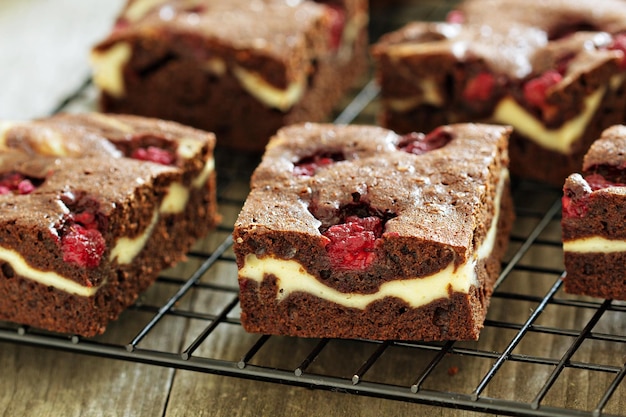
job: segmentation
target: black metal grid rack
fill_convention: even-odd
[[[65,336],[0,322],[0,341],[61,350],[109,358],[282,384],[497,414],[529,416],[580,416],[621,415],[626,408],[621,400],[626,389],[621,383],[625,375],[626,327],[621,325],[626,313],[626,303],[570,296],[562,291],[562,257],[560,237],[560,190],[529,182],[514,181],[513,188],[517,217],[510,246],[481,337],[478,342],[384,342],[365,340],[304,339],[246,334],[240,327],[236,271],[230,235],[234,218],[246,195],[249,176],[258,162],[258,155],[222,155],[218,152],[218,196],[221,209],[227,214],[221,227],[189,253],[189,260],[163,274],[147,295],[121,317],[104,336],[91,339]],[[376,104],[377,86],[369,81],[335,119],[342,123],[369,121]],[[80,107],[92,99],[93,89],[88,82],[61,104],[56,111]],[[237,340],[236,348],[225,351],[212,348],[216,333]],[[184,323],[180,338],[164,345],[161,341],[174,338],[164,323],[171,320]],[[595,385],[595,397],[580,402],[575,399],[590,384]],[[454,376],[461,371],[472,376],[457,384]],[[269,354],[278,350],[290,355]]]

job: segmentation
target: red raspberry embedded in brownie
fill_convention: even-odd
[[[624,54],[619,62],[620,69],[626,69],[626,34],[616,34],[612,42],[607,49],[620,51]]]
[[[441,148],[448,144],[453,138],[453,133],[444,127],[439,127],[431,132],[427,135],[415,132],[402,136],[398,145],[398,148],[408,153],[419,155],[426,153],[435,149]]]
[[[566,218],[581,218],[585,216],[588,210],[587,201],[586,203],[587,198],[585,198],[574,200],[568,195],[564,195],[561,200],[562,204],[562,216]]]
[[[596,170],[601,172],[592,172],[583,176],[592,191],[596,191],[602,189],[610,187],[626,187],[626,183],[623,182],[625,173],[623,168],[611,166],[596,166],[591,170]],[[562,200],[562,211],[563,217],[584,217],[588,210],[588,202],[593,196],[589,194],[584,195],[575,199],[570,191],[565,190]]]
[[[124,17],[119,17],[116,21],[113,28],[113,32],[120,31],[126,29],[130,26],[130,20]]]
[[[327,152],[317,154],[303,158],[294,165],[293,174],[301,176],[314,176],[317,172],[319,168],[330,165],[336,162],[346,160],[342,153],[333,153]]]
[[[461,24],[465,22],[465,15],[459,10],[451,10],[446,16],[446,22],[450,23]]]
[[[482,72],[477,74],[474,78],[469,79],[463,91],[463,98],[468,101],[486,101],[490,99],[493,94],[495,86],[495,79],[494,75],[488,72]]]
[[[346,16],[345,11],[340,7],[336,5],[328,5],[328,12],[330,23],[330,31],[329,44],[332,50],[338,50],[341,45],[344,30],[346,22]]]
[[[33,191],[34,191],[35,187],[32,182],[28,179],[23,179],[25,180],[20,181],[18,185],[17,190],[19,194],[29,194]]]
[[[626,186],[625,184],[611,180],[606,178],[602,175],[598,173],[595,173],[584,176],[585,179],[593,191],[614,186],[619,186],[621,187]]]
[[[145,148],[138,148],[133,151],[131,155],[131,158],[140,160],[149,161],[165,165],[172,165],[175,161],[175,155],[171,152],[167,150],[154,146],[149,146]]]
[[[5,194],[13,193],[22,195],[29,194],[36,189],[36,187],[32,180],[21,174],[16,172],[11,172],[0,175],[0,195]]]
[[[69,263],[73,263],[83,267],[93,268],[98,266],[106,247],[105,241],[102,235],[98,230],[93,228],[89,229],[77,224],[73,224],[69,229],[61,238],[61,242],[63,254],[63,260]]]
[[[323,235],[329,240],[326,246],[326,250],[329,255],[334,268],[348,270],[365,270],[375,259],[375,249],[377,241],[382,235],[383,223],[381,218],[373,216],[361,218],[354,215],[346,218],[344,223],[331,226]]]
[[[60,196],[60,200],[69,210],[60,223],[50,229],[53,237],[61,247],[64,261],[85,268],[93,268],[98,266],[106,249],[106,242],[100,230],[100,226],[108,221],[98,211],[98,201],[88,196],[71,193],[65,193]]]
[[[537,77],[530,80],[525,83],[523,89],[524,99],[530,104],[537,107],[543,107],[546,103],[545,98],[546,100],[547,91],[552,87],[560,82],[564,78],[557,70],[549,70]]]
[[[75,223],[77,223],[87,229],[97,229],[98,225],[97,224],[95,215],[93,213],[86,211],[78,214],[75,214],[71,217]]]

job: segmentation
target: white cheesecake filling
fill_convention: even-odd
[[[134,132],[133,126],[123,122],[119,119],[106,114],[95,112],[89,113],[89,118],[94,119],[103,124],[105,124],[114,129],[130,134]]]
[[[167,194],[161,203],[159,210],[160,213],[171,214],[182,213],[188,201],[190,193],[188,188],[182,184],[174,181],[168,188]]]
[[[437,299],[449,297],[449,290],[467,294],[473,286],[479,285],[475,269],[478,261],[488,258],[494,249],[497,235],[497,227],[503,191],[509,171],[505,170],[502,174],[498,187],[495,202],[496,209],[493,221],[484,240],[471,259],[456,268],[452,263],[442,270],[425,277],[419,277],[390,281],[381,285],[377,292],[371,294],[345,293],[340,292],[327,286],[308,273],[297,261],[279,259],[270,255],[259,259],[255,254],[250,254],[245,257],[243,265],[239,272],[239,277],[254,280],[260,284],[266,276],[272,275],[276,277],[278,287],[277,302],[296,292],[304,292],[340,305],[352,308],[364,309],[373,302],[389,297],[394,297],[402,300],[414,308],[426,305]]]
[[[118,239],[110,254],[110,260],[113,261],[117,260],[118,264],[130,264],[137,255],[144,247],[156,224],[159,218],[158,211],[155,209],[150,223],[143,232],[134,238],[124,237]]]
[[[579,139],[597,110],[606,91],[606,87],[600,87],[584,99],[584,108],[579,115],[567,121],[559,129],[547,129],[543,123],[527,111],[510,97],[506,97],[499,102],[492,117],[492,122],[511,125],[516,131],[547,149],[565,154],[569,152],[573,143]]]
[[[144,16],[151,10],[157,6],[166,2],[163,0],[136,0],[130,4],[124,13],[124,17],[130,21],[136,21],[140,19]]]
[[[287,111],[300,100],[306,89],[306,76],[291,83],[284,89],[278,88],[270,84],[258,73],[237,66],[233,66],[232,71],[244,90],[261,102],[269,107],[276,108],[282,111]],[[119,42],[105,51],[91,51],[91,62],[93,70],[93,81],[101,90],[114,97],[119,98],[125,96],[125,87],[123,69],[130,59],[133,52],[130,45],[124,42]],[[204,66],[205,70],[219,76],[223,75],[227,71],[224,62],[217,58],[205,62]]]
[[[385,108],[386,107],[398,113],[404,113],[412,110],[418,106],[424,104],[432,105],[438,107],[443,107],[445,101],[442,94],[439,90],[438,85],[433,79],[426,78],[414,81],[422,92],[421,96],[416,96],[401,98],[388,98],[384,99]]]
[[[210,158],[205,164],[202,171],[200,173],[191,183],[192,187],[196,188],[200,188],[206,184],[209,177],[215,168],[215,163],[214,158]]]
[[[16,122],[6,121],[0,121],[0,149],[7,149],[7,144],[6,146],[7,138],[7,134],[10,129],[15,125],[17,124]]]
[[[340,61],[348,61],[352,56],[353,47],[361,31],[369,22],[369,14],[359,11],[350,19],[345,24],[340,43],[340,47],[337,55]]]
[[[75,154],[77,150],[76,148],[72,149],[70,144],[65,143],[63,135],[54,129],[45,127],[45,128],[37,127],[37,135],[33,136],[29,140],[38,153],[45,155],[58,156],[67,156]],[[0,149],[8,150],[7,141],[7,133],[13,128],[24,124],[23,122],[5,121],[0,123]]]
[[[62,291],[80,296],[89,297],[93,296],[104,283],[104,282],[97,286],[83,286],[56,273],[51,271],[43,271],[32,267],[26,261],[18,252],[8,249],[0,247],[0,259],[11,266],[16,275],[22,276],[46,286],[50,286]]]
[[[190,159],[197,155],[201,149],[203,144],[202,142],[196,140],[183,138],[184,139],[179,140],[178,145],[176,151],[177,155],[184,159]]]
[[[598,109],[608,88],[604,86],[597,89],[585,98],[582,113],[567,121],[561,127],[554,129],[546,128],[542,122],[520,105],[512,97],[507,96],[500,100],[488,122],[509,125],[528,139],[550,150],[565,154],[569,153],[572,146],[584,133],[587,126]],[[388,98],[384,100],[385,107],[397,113],[404,113],[412,110],[423,103],[443,108],[444,100],[435,83],[426,79],[418,81],[424,95],[398,99]],[[624,75],[615,75],[609,81],[609,88],[616,91],[624,82]]]
[[[406,57],[411,57],[415,55],[441,55],[447,48],[452,47],[453,49],[453,53],[456,52],[455,56],[459,57],[463,56],[468,47],[462,42],[450,43],[449,39],[442,39],[434,41],[419,43],[415,43],[409,42],[393,45],[389,47],[389,56],[396,62]],[[448,29],[453,29],[458,31],[458,26],[450,25],[449,24]],[[455,35],[452,32],[450,34]]]
[[[258,73],[236,66],[233,69],[233,73],[247,92],[261,102],[270,107],[276,108],[282,111],[286,111],[299,101],[303,94],[306,88],[306,78],[302,78],[288,85],[286,89],[280,89],[270,84]]]
[[[104,51],[91,51],[90,59],[93,70],[93,81],[98,87],[112,96],[118,98],[125,96],[125,87],[123,73],[122,69],[130,59],[132,54],[132,47],[127,43],[123,42],[119,42]]]
[[[110,261],[116,260],[120,264],[130,264],[144,247],[159,219],[161,214],[169,214],[182,212],[187,204],[190,191],[180,183],[172,183],[165,198],[158,209],[154,213],[150,223],[142,233],[135,238],[123,237],[119,238],[112,249],[110,255]],[[18,252],[0,246],[0,259],[10,265],[16,274],[46,286],[53,287],[61,291],[86,297],[94,296],[101,287],[106,284],[106,279],[98,286],[86,286],[77,283],[52,271],[43,271],[30,266]],[[207,162],[203,170],[192,182],[192,186],[198,187],[205,183],[208,177],[214,168],[214,161],[212,157]]]
[[[577,116],[569,120],[557,129],[546,128],[543,123],[521,106],[511,97],[505,97],[498,103],[489,121],[494,123],[510,125],[517,131],[530,140],[535,142],[545,148],[562,153],[569,153],[572,144],[583,134],[586,127],[597,110],[607,88],[602,87],[586,97],[583,111]],[[442,97],[436,89],[437,88],[424,81],[419,83],[424,95],[398,99],[385,99],[384,102],[386,107],[397,113],[405,113],[412,110],[420,105],[425,104],[442,107],[444,102]]]
[[[227,70],[227,66],[224,60],[220,58],[215,57],[209,59],[204,62],[203,67],[205,70],[217,76],[224,76]]]
[[[260,282],[267,275],[273,275],[277,277],[279,290],[276,300],[280,301],[289,295],[296,292],[303,292],[347,307],[364,309],[371,303],[386,297],[395,297],[403,300],[413,307],[425,305],[437,299],[448,297],[448,289],[458,292],[467,293],[475,280],[475,274],[474,269],[476,261],[468,262],[455,270],[454,265],[450,264],[446,269],[427,277],[392,281],[382,284],[377,292],[371,294],[343,293],[328,287],[306,272],[298,262],[291,260],[283,260],[271,257],[258,258],[252,254],[246,256],[244,265],[240,272],[240,276]]]
[[[612,240],[596,236],[594,237],[590,237],[565,241],[563,243],[563,249],[565,252],[578,253],[603,253],[626,252],[626,241],[620,240]]]

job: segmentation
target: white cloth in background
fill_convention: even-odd
[[[77,89],[91,74],[88,59],[91,46],[104,37],[112,27],[115,18],[125,0],[0,0],[0,119],[9,120],[21,120],[48,115],[62,99]]]

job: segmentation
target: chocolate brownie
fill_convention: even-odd
[[[267,0],[258,1],[242,0],[134,0],[127,4],[109,36],[93,48],[92,55],[95,82],[101,90],[101,109],[108,112],[137,114],[172,120],[214,132],[219,139],[218,145],[254,151],[262,150],[270,137],[283,125],[298,122],[325,120],[346,92],[366,69],[368,60],[367,39],[368,4],[366,0],[311,1]]]
[[[169,122],[132,116],[94,114],[64,114],[24,123],[0,123],[0,319],[58,332],[90,336],[99,334],[154,281],[161,270],[181,260],[194,242],[214,227],[217,222],[213,152],[215,135]]]
[[[626,3],[618,0],[586,0],[574,2],[534,0],[467,0],[449,14],[447,22],[413,22],[396,31],[387,34],[371,49],[375,58],[382,99],[381,125],[400,132],[428,129],[440,124],[466,121],[498,123],[515,127],[510,142],[511,174],[542,181],[561,187],[567,175],[579,169],[586,150],[604,129],[623,120],[626,110],[626,33]]]
[[[268,145],[264,157],[252,176],[250,193],[235,224],[233,237],[240,285],[241,321],[246,331],[273,334],[313,337],[425,340],[475,340],[482,326],[513,220],[513,210],[509,189],[507,144],[510,128],[496,126],[468,124],[443,126],[426,135],[417,133],[401,136],[381,127],[354,125],[299,124],[281,129]]]
[[[582,172],[570,175],[565,182],[562,203],[562,226],[564,257],[566,276],[564,280],[566,292],[606,298],[626,300],[626,243],[626,223],[624,213],[626,213],[626,156],[623,152],[626,148],[626,126],[616,125],[605,130],[600,138],[593,143],[585,157]]]

